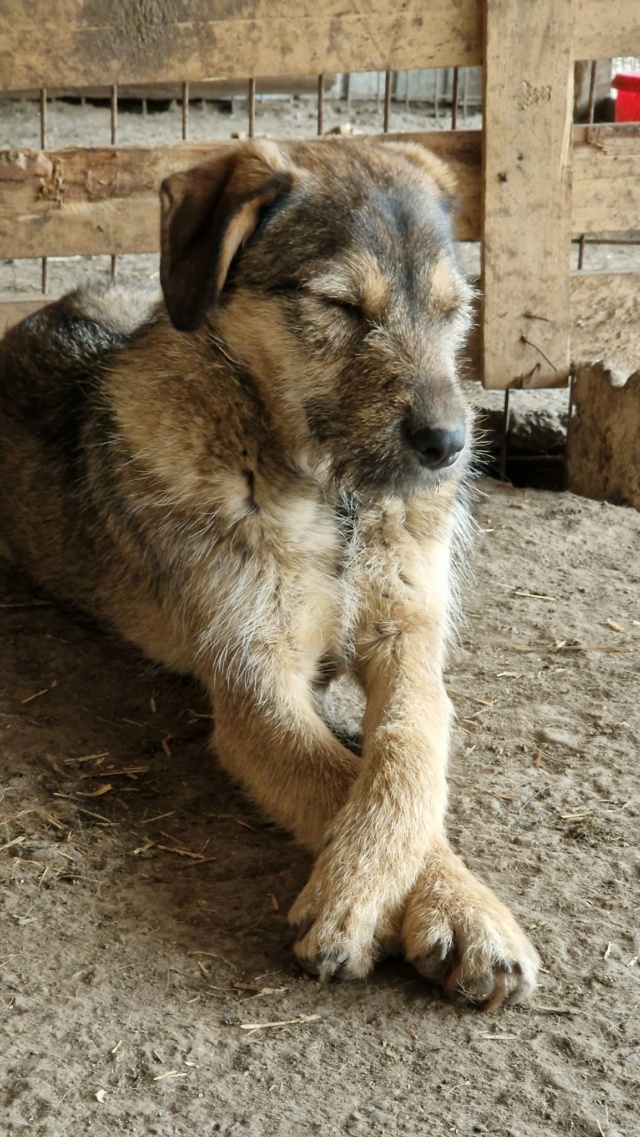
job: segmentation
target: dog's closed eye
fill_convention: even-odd
[[[351,317],[360,321],[366,320],[366,314],[363,307],[360,303],[339,297],[329,296],[318,297],[325,304]]]

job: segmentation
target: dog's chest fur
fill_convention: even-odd
[[[256,392],[196,357],[191,368],[183,367],[179,379],[135,369],[136,383],[131,383],[131,363],[109,380],[110,415],[115,427],[109,445],[95,449],[97,463],[111,463],[111,489],[104,502],[115,542],[126,544],[129,563],[137,546],[156,549],[157,606],[188,613],[187,624],[199,628],[199,643],[179,648],[175,634],[158,638],[153,618],[138,632],[127,631],[145,651],[171,665],[193,670],[195,651],[215,652],[221,664],[235,654],[254,655],[256,640],[267,650],[284,636],[300,671],[310,679],[325,656],[337,663],[348,655],[360,594],[354,572],[354,551],[360,542],[355,508],[328,491],[318,477],[292,463]],[[180,592],[165,599],[164,589],[173,590],[179,580]],[[177,549],[180,557],[179,573],[173,570]],[[230,386],[221,400],[223,382]],[[105,484],[104,470],[96,483]],[[141,412],[153,405],[153,414]],[[114,500],[120,503],[115,517]]]

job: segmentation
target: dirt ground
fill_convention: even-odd
[[[447,1005],[402,961],[387,961],[365,982],[321,986],[294,965],[285,913],[310,869],[306,855],[259,817],[217,767],[208,749],[208,710],[197,688],[148,664],[137,653],[41,595],[11,566],[0,567],[2,787],[0,807],[1,923],[0,1130],[4,1136],[288,1137],[398,1133],[426,1137],[445,1135],[636,1137],[640,1132],[640,922],[638,653],[640,649],[640,514],[567,495],[512,489],[485,482],[479,499],[475,581],[466,594],[467,620],[449,666],[448,685],[458,713],[451,770],[450,834],[469,864],[511,904],[543,956],[542,984],[531,1005],[485,1015]]]
[[[484,485],[479,503],[475,582],[466,595],[467,620],[451,660],[447,683],[459,713],[451,769],[450,833],[470,865],[512,905],[544,957],[542,984],[532,1004],[487,1016],[448,1006],[402,961],[388,961],[365,983],[324,987],[299,971],[292,959],[286,913],[309,870],[309,860],[287,838],[262,820],[217,767],[208,747],[209,711],[196,687],[156,669],[135,652],[34,591],[20,573],[0,562],[0,717],[3,768],[0,795],[0,1137],[152,1137],[354,1137],[393,1133],[430,1137],[445,1135],[636,1137],[640,1134],[640,924],[638,652],[640,648],[640,514],[567,496]],[[109,142],[109,110],[60,104],[49,107],[49,146]],[[125,144],[180,138],[180,108],[157,115],[120,115],[119,140]],[[0,146],[38,145],[38,121],[32,104],[0,104]],[[314,107],[287,103],[257,114],[257,133],[301,134],[313,132]],[[51,293],[110,270],[108,257],[49,261]],[[231,118],[205,104],[190,109],[191,137],[224,137],[247,126],[241,110]],[[0,265],[0,287],[7,293],[39,288],[40,264],[35,261]],[[588,248],[588,268],[635,267],[638,249]],[[325,123],[380,129],[381,112],[326,107]],[[118,274],[157,280],[157,258],[119,258]],[[425,115],[393,113],[391,129],[418,129]],[[469,248],[469,272],[477,271],[477,247]]]

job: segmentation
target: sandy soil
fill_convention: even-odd
[[[0,1136],[291,1137],[396,1133],[428,1137],[447,1135],[638,1137],[640,1086],[640,889],[638,772],[639,514],[569,496],[509,490],[487,483],[479,505],[476,579],[466,598],[467,620],[447,678],[459,714],[451,770],[451,835],[471,865],[511,903],[544,956],[543,984],[533,1004],[486,1017],[447,1006],[400,960],[381,965],[369,982],[323,988],[295,968],[285,914],[310,869],[307,857],[257,815],[218,769],[208,749],[209,713],[197,688],[157,669],[80,617],[51,603],[13,569],[0,565],[0,727],[4,768],[0,792]],[[49,109],[49,146],[109,141],[109,109],[57,104]],[[180,137],[180,110],[175,105],[162,115],[120,115],[119,140],[126,144]],[[37,113],[27,104],[0,105],[0,145],[38,145]],[[314,107],[286,103],[257,116],[257,132],[313,133]],[[109,270],[109,258],[75,258],[48,264],[52,293]],[[242,110],[230,118],[206,104],[190,111],[192,138],[223,137],[247,127]],[[39,288],[40,264],[35,261],[1,266],[0,287],[7,291]],[[589,247],[587,268],[634,267],[638,250]],[[345,120],[380,130],[381,114],[327,106],[326,128]],[[119,258],[119,274],[157,280],[157,258]],[[393,115],[392,130],[427,126],[423,112]],[[469,271],[477,271],[477,248],[470,248]]]
[[[143,1137],[293,1137],[395,1133],[428,1137],[444,1135],[636,1137],[640,1131],[640,925],[638,653],[640,649],[640,514],[564,495],[509,489],[485,482],[478,508],[476,578],[466,597],[467,621],[452,659],[447,682],[459,714],[451,770],[450,833],[471,866],[510,902],[544,956],[543,983],[532,1004],[486,1016],[447,1005],[403,962],[389,960],[366,982],[322,987],[293,963],[286,912],[310,867],[306,856],[256,814],[219,770],[207,747],[208,711],[197,688],[160,671],[77,615],[49,602],[11,567],[1,569],[0,724],[4,770],[0,808],[1,924],[0,1129],[4,1137],[112,1137],[117,1133]]]

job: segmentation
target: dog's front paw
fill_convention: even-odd
[[[426,862],[422,872],[407,902],[403,919],[402,934],[406,958],[428,979],[435,983],[452,998],[491,1010],[505,1003],[517,1003],[527,999],[535,987],[540,961],[536,951],[509,911],[490,890],[476,879],[444,842]]]
[[[375,939],[376,912],[363,896],[358,896],[356,888],[332,884],[316,871],[295,902],[289,914],[289,921],[295,926],[297,937],[293,950],[300,965],[307,971],[325,980],[334,977],[349,979],[365,977],[374,965],[377,955],[377,947]]]

